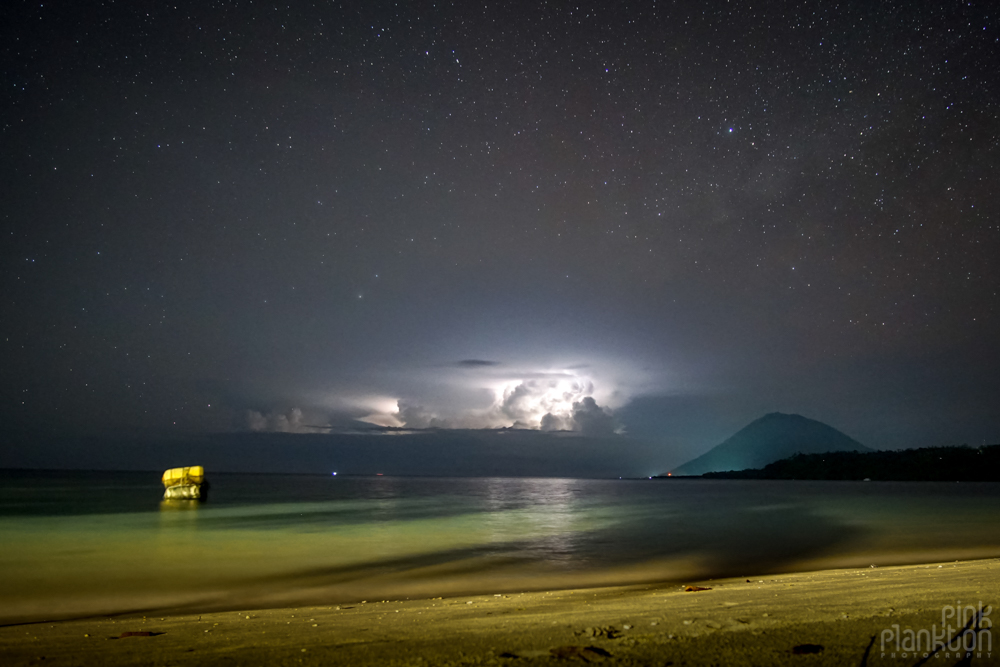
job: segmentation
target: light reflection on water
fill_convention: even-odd
[[[5,547],[0,556],[0,607],[9,618],[127,608],[201,604],[248,595],[255,600],[353,599],[376,589],[429,595],[440,591],[508,588],[674,580],[684,577],[752,574],[809,567],[1000,555],[1000,484],[974,484],[640,480],[363,478],[277,475],[215,475],[210,502],[162,503],[155,473],[99,473],[95,492],[86,473],[7,473],[0,473],[0,531]]]

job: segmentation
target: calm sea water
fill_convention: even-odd
[[[840,566],[852,567],[1000,556],[1000,484],[884,483],[699,480],[598,480],[510,478],[414,478],[289,475],[212,474],[209,502],[162,504],[159,473],[0,471],[0,620],[10,621],[142,610],[166,612],[296,604],[649,582],[669,582]]]

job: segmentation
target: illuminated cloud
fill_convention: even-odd
[[[509,382],[497,390],[497,401],[493,410],[493,417],[504,425],[519,428],[543,428],[554,431],[556,426],[573,428],[574,423],[573,412],[574,403],[592,395],[594,391],[594,384],[590,379],[565,372],[558,372],[516,382]]]
[[[621,393],[612,389],[603,391],[582,366],[548,370],[497,370],[502,364],[492,361],[464,360],[454,365],[463,372],[440,379],[447,388],[436,396],[420,395],[397,399],[393,405],[386,399],[353,399],[356,404],[365,404],[369,412],[361,421],[382,426],[417,429],[436,428],[508,428],[550,431],[575,431],[590,435],[606,435],[614,433],[618,427],[607,401],[622,397]],[[460,406],[447,397],[465,393],[466,403]],[[469,395],[484,397],[485,401],[478,405],[470,403]]]
[[[577,430],[589,435],[611,435],[618,431],[618,425],[613,415],[608,409],[600,407],[592,397],[586,396],[581,401],[573,403],[573,411],[572,416]]]

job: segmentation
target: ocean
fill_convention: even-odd
[[[759,577],[771,573],[843,567],[866,567],[1000,556],[1000,484],[705,480],[610,480],[535,478],[445,478],[206,473],[212,484],[208,502],[161,502],[160,472],[0,471],[0,621],[8,623],[122,613],[172,613],[504,592],[628,584],[665,585],[723,577]]]

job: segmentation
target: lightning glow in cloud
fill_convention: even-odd
[[[513,379],[509,370],[503,379],[485,378],[481,379],[492,393],[492,403],[479,409],[449,410],[447,406],[431,407],[409,399],[398,399],[394,410],[376,409],[362,420],[374,424],[415,428],[513,428],[555,431],[564,430],[609,434],[615,430],[615,423],[610,411],[598,405],[596,396],[605,401],[608,397],[598,391],[592,379],[571,370],[519,372]]]

